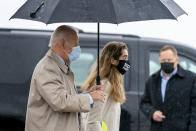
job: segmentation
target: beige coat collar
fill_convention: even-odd
[[[50,49],[47,53],[46,55],[55,61],[56,61],[56,62],[59,67],[60,69],[61,67],[61,70],[67,74],[69,70],[69,67],[65,65],[65,64],[61,62],[55,53],[55,52]]]

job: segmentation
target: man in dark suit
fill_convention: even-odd
[[[164,46],[160,51],[159,57],[159,61],[161,65],[161,69],[150,77],[147,81],[145,89],[144,94],[141,99],[140,106],[142,111],[151,121],[151,131],[196,131],[196,75],[189,71],[184,70],[180,65],[178,65],[179,60],[176,49],[171,46]]]

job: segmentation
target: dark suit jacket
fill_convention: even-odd
[[[151,121],[151,131],[196,131],[196,77],[194,73],[185,70],[179,66],[178,65],[178,70],[176,74],[170,78],[167,84],[165,95],[165,99],[163,103],[162,101],[161,92],[161,80],[160,71],[154,74],[147,80],[144,94],[141,99],[140,106],[141,110]],[[157,110],[159,110],[163,112],[163,113],[166,117],[167,118],[162,121],[164,122],[155,122],[152,118],[153,113]]]

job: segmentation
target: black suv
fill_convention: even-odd
[[[24,131],[26,109],[32,72],[36,64],[45,54],[49,48],[48,43],[52,31],[29,30],[13,29],[0,29],[0,131]],[[185,69],[196,72],[196,50],[175,42],[166,40],[149,38],[145,38],[133,35],[102,34],[101,35],[100,48],[103,48],[104,44],[110,41],[121,41],[126,43],[129,49],[129,58],[131,65],[131,69],[124,77],[124,82],[127,100],[125,104],[122,105],[120,131],[149,131],[150,123],[140,111],[139,106],[139,102],[145,86],[145,82],[150,75],[158,70],[160,67],[158,60],[159,49],[165,45],[174,45],[178,51],[180,59],[180,65]],[[70,65],[75,74],[75,82],[78,87],[82,85],[88,75],[89,69],[96,58],[97,51],[96,53],[97,33],[87,33],[80,31],[79,34],[79,43],[82,49],[81,57]]]

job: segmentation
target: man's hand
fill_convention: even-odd
[[[154,121],[158,122],[162,122],[164,118],[165,119],[166,118],[161,111],[156,111],[152,114],[154,115],[152,116]]]
[[[95,90],[88,93],[91,95],[91,96],[94,102],[95,101],[99,101],[104,102],[105,100],[106,94],[101,90]]]
[[[103,86],[101,85],[96,85],[92,86],[88,92],[91,92],[97,90],[103,90]]]

